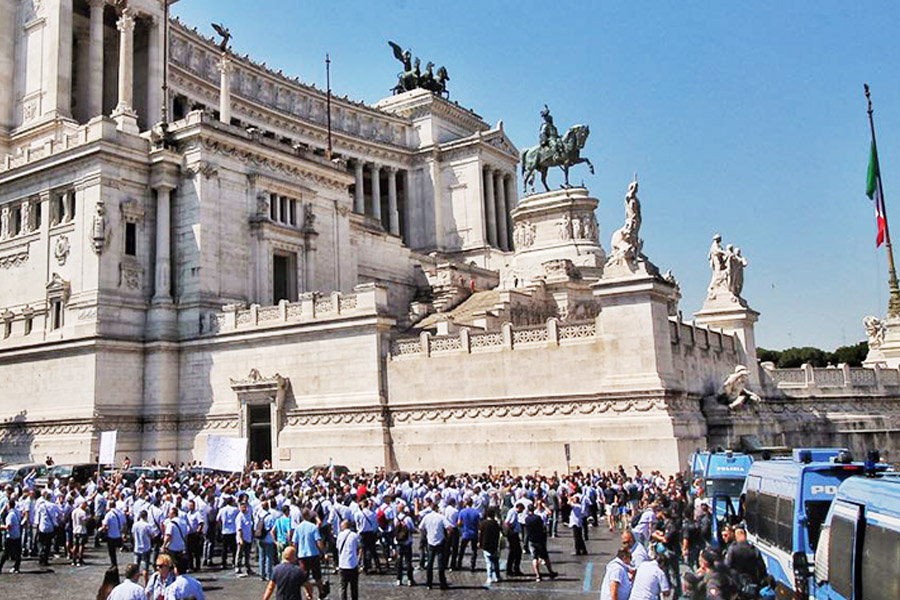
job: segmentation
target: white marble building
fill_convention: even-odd
[[[176,21],[170,25],[168,53],[164,53],[163,9],[160,0],[108,3],[103,0],[0,0],[0,461],[55,455],[58,462],[91,460],[101,429],[119,429],[119,456],[183,460],[203,457],[208,434],[249,437],[249,458],[297,468],[333,459],[353,467],[379,465],[407,469],[564,468],[563,443],[571,443],[573,464],[639,464],[673,470],[709,434],[701,403],[740,362],[757,372],[752,327],[758,315],[744,304],[708,305],[693,324],[680,318],[678,286],[643,257],[608,268],[594,211],[598,203],[582,188],[516,199],[519,152],[498,123],[492,127],[474,112],[424,90],[406,92],[370,105],[335,96],[332,101],[333,156],[327,158],[326,95],[320,90],[229,52]],[[168,54],[168,136],[162,137],[164,54]]]

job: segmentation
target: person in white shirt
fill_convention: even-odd
[[[631,590],[631,594],[629,600],[659,600],[663,596],[668,597],[670,590],[670,586],[667,577],[655,559],[643,561],[637,569]]]
[[[143,565],[144,584],[146,585],[149,577],[150,563],[152,548],[152,538],[157,534],[154,526],[148,522],[147,510],[142,510],[137,520],[132,527],[132,535],[133,541],[135,562],[139,568]]]
[[[140,572],[140,568],[137,564],[129,563],[126,567],[124,573],[125,577],[124,581],[114,588],[106,600],[146,600],[144,588],[136,582]]]
[[[340,572],[341,597],[346,600],[348,587],[352,600],[358,600],[358,583],[359,575],[358,568],[361,551],[358,534],[351,530],[351,522],[346,519],[341,522],[341,531],[338,535],[336,542],[339,556],[338,565]]]
[[[175,568],[177,576],[174,581],[166,589],[165,596],[165,600],[206,600],[201,583],[191,576],[181,572],[182,566],[176,563]]]
[[[84,502],[79,503],[76,501],[74,510],[72,512],[70,517],[72,525],[73,542],[72,557],[72,565],[79,565],[83,564],[83,560],[85,545],[87,541],[87,528],[86,526],[87,514],[84,508]]]
[[[624,548],[619,550],[615,558],[607,564],[605,575],[601,587],[601,593],[600,600],[629,600],[631,589],[631,580],[630,576],[631,564],[631,555],[628,549]]]

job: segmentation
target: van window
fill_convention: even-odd
[[[744,511],[744,515],[748,532],[757,535],[758,533],[758,492],[750,490],[746,493]]]
[[[831,503],[827,501],[807,501],[805,504],[805,512],[807,519],[807,525],[809,549],[814,550],[817,546],[822,525],[824,522]]]
[[[865,537],[863,543],[863,556],[861,561],[862,577],[862,586],[861,595],[868,600],[895,600],[900,597],[900,533],[872,524],[868,524],[865,529]]]
[[[830,531],[829,558],[829,582],[832,588],[844,598],[852,598],[853,584],[852,573],[855,523],[834,514],[832,521]]]
[[[782,549],[792,553],[793,547],[793,539],[792,541],[794,503],[793,499],[779,497],[777,509],[776,544]]]
[[[778,497],[760,492],[757,499],[758,511],[758,536],[772,544],[777,543],[777,507]]]

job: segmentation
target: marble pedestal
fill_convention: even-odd
[[[543,264],[549,261],[569,260],[584,278],[599,279],[607,256],[598,240],[599,229],[594,213],[599,201],[591,196],[586,188],[568,188],[525,197],[511,213],[514,225],[513,231],[515,255],[507,267],[501,271],[501,287],[518,287],[530,283],[544,275]]]
[[[877,365],[882,367],[895,368],[900,367],[900,318],[896,317],[893,318],[889,317],[883,321],[884,329],[884,338],[880,345],[876,345],[870,338],[869,349],[866,359],[863,363],[863,366],[870,367]]]
[[[758,388],[760,383],[759,374],[759,367],[756,361],[756,352],[754,326],[759,317],[760,313],[750,308],[744,300],[728,292],[719,292],[714,299],[707,298],[701,310],[695,314],[695,323],[718,329],[726,333],[735,334],[740,342],[741,346],[739,354],[743,363],[749,369],[751,376],[751,383]]]

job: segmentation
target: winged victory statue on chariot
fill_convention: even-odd
[[[413,58],[410,50],[404,50],[392,40],[387,43],[391,46],[395,58],[403,64],[403,71],[398,74],[398,83],[392,90],[394,94],[398,94],[416,89],[426,89],[442,97],[449,98],[449,93],[446,88],[446,82],[450,79],[444,66],[439,67],[435,73],[433,62],[427,62],[424,73],[421,70],[421,60],[417,57]]]

